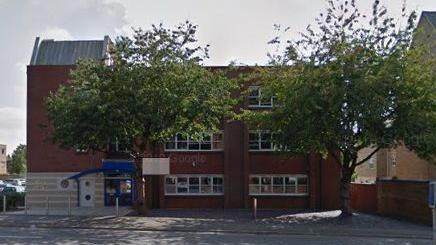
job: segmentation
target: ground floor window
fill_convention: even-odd
[[[250,195],[308,195],[308,177],[305,175],[250,175],[249,189]]]
[[[223,186],[223,175],[171,175],[165,177],[165,194],[168,195],[223,195],[224,191]]]

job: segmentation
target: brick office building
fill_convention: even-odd
[[[331,158],[321,160],[317,155],[291,157],[274,152],[268,131],[252,131],[240,121],[223,123],[222,131],[210,135],[201,142],[196,142],[177,135],[161,148],[162,155],[170,159],[170,174],[163,176],[145,176],[148,205],[153,208],[251,208],[252,197],[257,197],[259,208],[334,209],[339,207],[339,188],[340,172],[338,166]],[[35,44],[30,64],[27,69],[28,98],[27,102],[28,188],[28,206],[43,207],[48,196],[51,206],[66,207],[69,196],[77,206],[91,206],[98,207],[114,205],[114,196],[121,197],[121,204],[130,206],[133,198],[132,189],[133,183],[131,162],[125,160],[119,161],[102,161],[109,158],[123,158],[123,142],[116,142],[110,145],[108,155],[61,149],[46,140],[50,130],[40,125],[48,125],[43,98],[60,85],[68,81],[70,72],[78,58],[105,59],[109,40],[106,36],[105,40],[85,41],[63,41],[43,40],[40,44],[38,38]],[[259,87],[252,86],[250,95],[240,106],[255,110],[271,108],[273,101],[259,101]],[[235,75],[239,72],[250,72],[249,68],[241,67],[228,75]],[[226,69],[226,67],[215,67],[212,69]]]

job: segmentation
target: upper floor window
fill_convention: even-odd
[[[178,134],[165,144],[165,150],[172,151],[214,151],[223,150],[223,132],[219,132],[215,133],[210,133],[204,134],[200,140],[194,140],[193,137],[180,134]]]
[[[308,176],[304,175],[253,175],[250,176],[249,191],[250,195],[307,195],[308,191]]]
[[[110,152],[128,152],[131,147],[130,146],[129,142],[125,139],[120,139],[116,138],[115,140],[110,142],[108,146],[109,153]]]
[[[370,169],[374,169],[377,159],[376,155],[373,155],[369,160],[369,167]]]
[[[272,142],[272,135],[270,131],[264,130],[252,130],[250,131],[249,132],[249,150],[256,151],[271,151],[275,150],[274,146]]]
[[[275,99],[275,96],[271,97],[264,98],[262,95],[262,89],[258,86],[250,86],[249,89],[248,102],[248,106],[251,108],[269,108],[273,107]]]

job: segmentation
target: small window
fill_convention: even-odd
[[[272,135],[269,131],[265,130],[252,130],[254,131],[249,131],[249,143],[248,141],[249,146],[249,150],[259,151],[263,150],[266,151],[270,151],[274,150],[274,147],[272,143]]]
[[[391,163],[393,167],[396,167],[397,163],[397,157],[396,150],[392,150],[391,153]]]
[[[248,101],[248,106],[251,108],[269,108],[273,107],[276,96],[266,98],[262,96],[262,89],[258,86],[250,86],[249,88]]]
[[[109,152],[129,152],[130,148],[131,150],[131,145],[129,141],[126,139],[122,139],[114,138],[116,139],[109,142],[108,147]]]
[[[373,155],[369,160],[368,164],[369,168],[369,169],[373,169],[375,168],[376,160],[376,158],[377,160],[376,155]]]

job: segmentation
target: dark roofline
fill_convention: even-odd
[[[436,28],[436,20],[435,22],[431,21],[431,18],[430,20],[429,15],[434,17],[435,21],[436,19],[436,11],[422,11],[421,14],[420,18],[418,22],[419,23],[421,22],[424,17],[426,21],[435,28]]]

